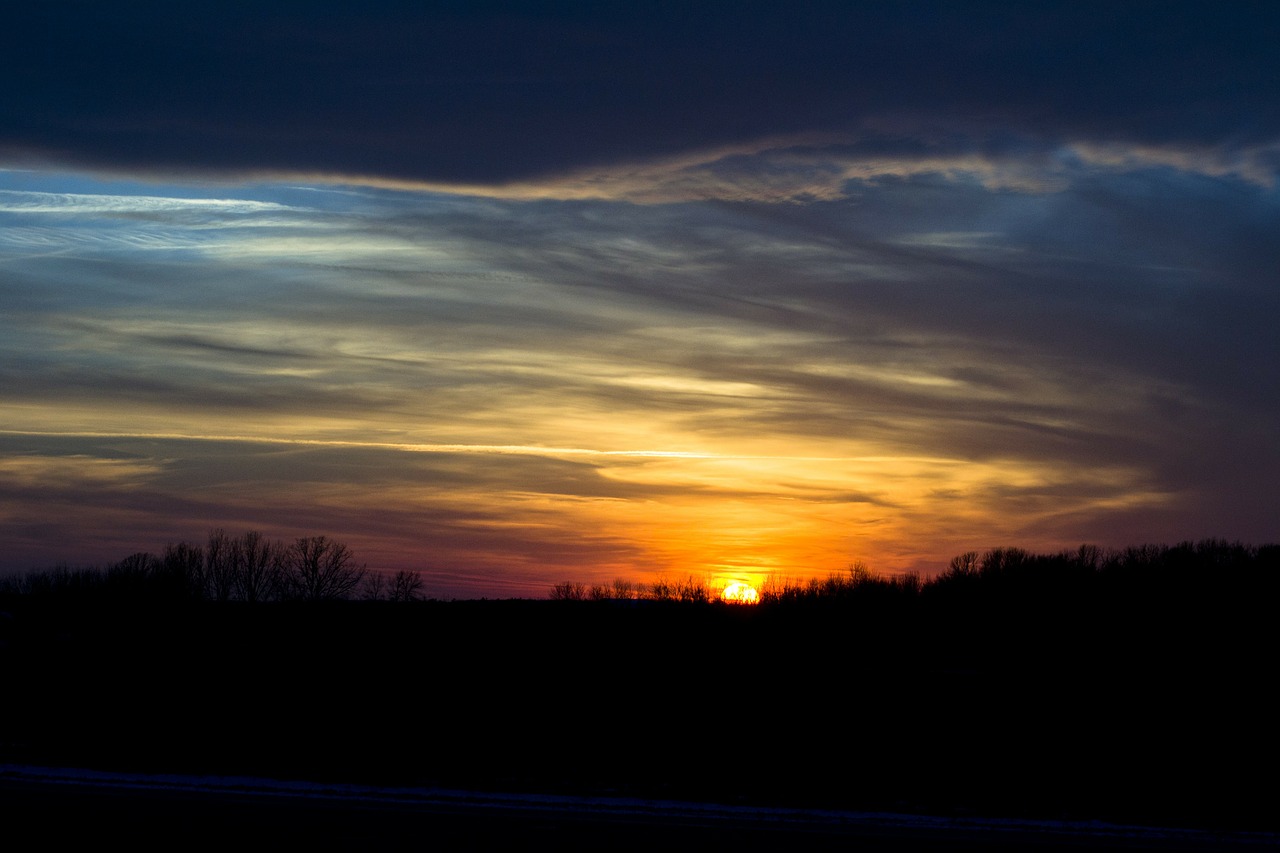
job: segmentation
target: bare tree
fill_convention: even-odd
[[[283,566],[284,589],[289,597],[311,601],[345,599],[360,585],[367,573],[366,567],[356,562],[353,554],[345,545],[322,536],[298,539],[284,551]]]
[[[977,552],[970,551],[953,557],[950,561],[948,568],[944,574],[950,577],[976,577],[979,573],[980,560]]]
[[[712,594],[705,581],[692,575],[688,575],[685,579],[677,584],[675,588],[675,598],[681,601],[703,603],[709,602],[712,598]]]
[[[567,581],[554,585],[550,595],[553,600],[583,600],[586,596],[586,588],[583,583]]]
[[[234,543],[230,536],[220,527],[210,531],[204,555],[204,566],[202,576],[203,595],[215,601],[224,602],[230,599],[235,591],[235,576],[236,572]]]
[[[388,595],[389,599],[393,601],[413,601],[421,598],[420,594],[423,587],[423,582],[418,571],[399,570],[392,578]]]
[[[362,599],[374,601],[382,600],[386,596],[388,584],[385,575],[375,570],[367,573],[361,587],[360,594]]]
[[[138,552],[124,558],[106,570],[105,585],[114,592],[129,594],[140,594],[146,592],[152,583],[154,575],[160,564],[159,558],[147,552]]]
[[[248,531],[239,539],[233,542],[234,587],[237,597],[250,602],[266,601],[279,597],[282,577],[282,546],[278,543],[268,539],[257,531]]]
[[[648,586],[646,591],[647,597],[656,600],[671,600],[677,597],[677,586],[664,576],[652,581]]]
[[[204,558],[203,551],[200,547],[184,541],[167,545],[161,559],[159,574],[161,580],[167,591],[176,596],[200,598],[204,596],[203,583]]]

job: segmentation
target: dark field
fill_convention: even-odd
[[[1008,850],[1029,851],[1256,851],[1274,849],[1279,839],[1274,834],[1152,828],[1076,822],[995,820],[845,812],[754,808],[632,799],[494,795],[439,790],[280,783],[247,778],[155,776],[0,766],[0,796],[7,831],[55,847],[111,841],[128,843],[133,848],[170,848],[197,832],[203,846],[287,844],[292,849],[410,850],[429,846],[435,849],[679,850],[694,849],[771,850],[948,851]]]
[[[1221,582],[1195,574],[1178,583],[1107,588],[1044,584],[790,602],[755,608],[678,602],[552,601],[241,603],[80,602],[14,597],[4,603],[2,658],[7,686],[0,731],[0,759],[8,763],[510,792],[920,814],[1072,820],[1230,831],[1280,829],[1268,775],[1276,765],[1274,578],[1268,574]],[[289,824],[320,832],[326,816],[363,824],[376,813],[380,832],[425,821],[436,834],[524,833],[617,831],[617,822],[512,813],[473,824],[469,816],[364,805],[321,808],[301,801]],[[768,850],[766,830],[717,825],[706,832],[744,834],[733,846]],[[656,823],[628,821],[627,836],[644,848],[666,844]],[[180,796],[164,808],[198,812],[211,806]],[[81,791],[80,808],[101,809],[99,795]],[[686,840],[705,830],[685,827]]]

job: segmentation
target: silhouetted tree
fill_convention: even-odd
[[[361,587],[361,598],[372,601],[382,600],[386,595],[388,585],[386,576],[382,572],[372,571],[367,573]]]
[[[204,595],[202,577],[204,566],[203,550],[199,547],[186,542],[170,543],[162,555],[157,573],[156,580],[162,594],[177,598],[200,598]]]
[[[554,600],[583,600],[586,596],[586,588],[584,584],[576,582],[566,581],[566,582],[555,584],[549,596]]]
[[[651,582],[648,587],[647,591],[649,597],[655,600],[669,600],[676,597],[676,587],[669,579],[662,577]]]
[[[74,568],[64,565],[59,565],[47,570],[33,570],[9,579],[6,587],[9,592],[23,595],[44,596],[52,595],[78,597],[91,597],[99,593],[104,585],[105,575],[101,570],[93,568]]]
[[[205,597],[221,602],[229,600],[235,592],[236,580],[236,569],[235,546],[230,536],[221,527],[210,531],[205,551],[201,586]]]
[[[413,601],[419,599],[423,584],[420,573],[406,570],[399,570],[392,578],[388,594],[388,598],[393,601]]]
[[[150,587],[153,574],[160,564],[156,555],[146,552],[137,552],[126,557],[107,569],[106,576],[106,587],[109,593],[133,596],[144,594]]]
[[[1011,548],[997,548],[987,551],[982,558],[980,571],[984,578],[1005,577],[1012,577],[1024,572],[1026,568],[1034,564],[1033,555],[1023,549]]]
[[[969,551],[951,558],[946,574],[958,577],[977,576],[979,569],[980,561],[977,552]]]
[[[704,603],[709,602],[712,596],[710,590],[704,581],[690,574],[675,587],[675,598],[683,602]]]
[[[322,536],[298,539],[283,552],[283,587],[288,597],[310,601],[345,599],[359,586],[367,573],[366,567],[356,562],[353,554],[345,545]]]
[[[249,602],[270,601],[280,596],[282,579],[283,550],[280,544],[266,538],[259,531],[248,531],[239,539],[233,541],[234,588],[237,597]]]

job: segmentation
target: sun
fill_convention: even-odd
[[[721,597],[726,602],[742,604],[757,604],[760,596],[755,588],[747,584],[739,582],[732,582],[725,587]]]

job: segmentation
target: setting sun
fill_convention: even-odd
[[[727,585],[722,594],[722,598],[725,602],[744,604],[754,604],[758,603],[759,598],[757,590],[753,587],[747,584],[739,582],[734,582]]]

